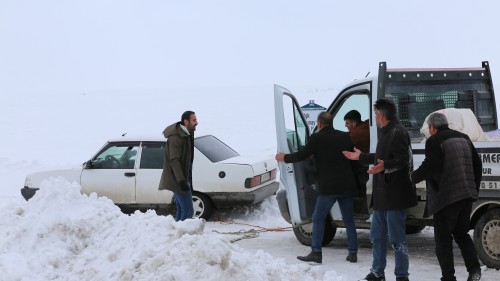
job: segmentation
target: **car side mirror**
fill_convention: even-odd
[[[85,169],[89,169],[93,168],[93,165],[92,160],[87,160],[89,161],[84,162],[84,164],[83,164]]]

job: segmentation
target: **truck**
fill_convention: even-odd
[[[396,106],[398,119],[406,128],[410,135],[413,154],[413,167],[417,169],[425,158],[425,137],[420,130],[429,114],[441,109],[456,108],[471,109],[484,133],[498,131],[498,123],[494,92],[489,63],[483,60],[481,67],[447,68],[387,68],[386,62],[380,62],[377,75],[356,80],[342,88],[326,111],[333,115],[333,124],[336,129],[347,131],[344,127],[344,116],[349,111],[355,109],[361,113],[363,120],[368,119],[370,128],[370,152],[375,153],[378,131],[375,122],[375,115],[372,105],[377,99],[384,98],[392,100]],[[483,171],[478,200],[474,202],[471,217],[470,229],[473,230],[473,240],[479,257],[483,264],[491,268],[500,269],[500,141],[473,141],[474,145],[483,162]],[[306,161],[290,163],[279,162],[280,178],[280,187],[276,196],[282,217],[293,226],[293,231],[298,241],[305,245],[311,245],[312,229],[312,215],[317,195],[314,161]],[[277,150],[284,153],[294,153],[306,144],[312,132],[307,125],[307,121],[297,100],[290,91],[280,85],[274,85],[274,96]],[[416,185],[419,204],[407,210],[406,230],[407,234],[417,234],[426,227],[433,225],[433,218],[426,215],[426,183],[422,182]],[[369,228],[371,208],[367,208],[371,200],[372,178],[370,174],[366,187],[366,196],[355,197],[355,206],[361,201],[365,208],[355,208],[355,222],[358,229]],[[323,246],[333,241],[337,228],[344,227],[339,207],[335,204],[326,220]]]

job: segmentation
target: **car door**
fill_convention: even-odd
[[[136,199],[138,204],[170,204],[172,200],[173,194],[170,190],[158,190],[160,180],[163,169],[163,165],[164,161],[166,140],[161,142],[142,142],[139,167],[137,170],[136,181]]]
[[[317,193],[315,189],[316,185],[313,163],[307,160],[296,163],[289,163],[279,162],[280,176],[281,183],[285,188],[287,192],[287,200],[292,224],[299,225],[310,222],[314,209]],[[277,143],[278,152],[289,154],[297,151],[307,143],[310,134],[306,119],[295,97],[286,89],[275,84],[274,89],[275,116]]]
[[[81,179],[82,192],[86,194],[96,192],[98,196],[104,196],[110,199],[116,204],[128,204],[135,203],[136,199],[135,189],[136,179],[136,164],[137,153],[139,149],[139,142],[110,142],[101,149],[91,160],[91,166],[83,169]]]

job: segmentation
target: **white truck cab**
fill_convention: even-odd
[[[368,119],[370,127],[370,152],[375,153],[378,131],[375,123],[374,102],[380,98],[391,99],[396,105],[398,118],[410,134],[415,168],[419,167],[424,158],[425,148],[425,138],[420,131],[426,117],[434,111],[449,108],[468,108],[473,112],[479,124],[484,132],[496,131],[498,127],[494,93],[489,64],[485,60],[481,67],[469,68],[411,69],[388,69],[385,62],[380,62],[378,75],[358,80],[344,87],[333,100],[327,111],[333,115],[333,124],[336,129],[347,131],[344,125],[344,117],[347,112],[354,109],[360,112],[363,120]],[[483,161],[483,173],[479,197],[473,206],[470,229],[474,229],[474,242],[481,261],[489,267],[500,269],[500,141],[475,141],[474,144]],[[282,216],[293,226],[296,238],[305,245],[311,245],[311,219],[317,195],[314,168],[312,162],[304,161],[297,163],[287,163],[279,162],[280,176],[280,187],[277,198]],[[277,148],[279,152],[288,153],[296,152],[306,144],[311,133],[298,102],[289,90],[275,84],[274,91]],[[425,182],[417,184],[418,205],[408,209],[407,234],[419,233],[424,227],[433,225],[432,217],[426,215],[426,191]],[[334,236],[337,227],[343,227],[339,207],[336,203],[331,210],[325,229],[324,245],[330,243]],[[357,228],[369,228],[370,224],[369,217],[371,209],[355,208],[355,220]],[[370,176],[366,186],[366,196],[355,199],[355,205],[361,200],[369,206],[372,190],[372,177]]]

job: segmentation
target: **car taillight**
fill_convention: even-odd
[[[275,169],[271,171],[271,180],[276,179],[277,171],[277,169]]]
[[[252,188],[256,186],[260,185],[261,181],[261,176],[259,175],[252,178],[247,178],[245,181],[245,188]]]
[[[245,188],[252,188],[257,186],[263,183],[268,181],[273,180],[276,178],[277,170],[275,169],[273,170],[260,175],[255,176],[252,178],[247,178],[245,181]]]

